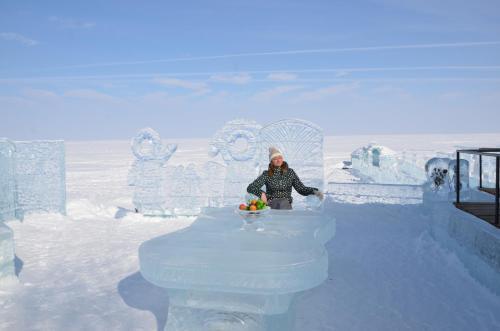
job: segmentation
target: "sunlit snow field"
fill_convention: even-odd
[[[132,190],[127,185],[127,173],[132,160],[129,141],[97,141],[75,142],[66,142],[67,188],[67,216],[40,214],[29,215],[23,222],[11,221],[6,224],[14,230],[16,246],[17,268],[21,285],[0,290],[0,330],[163,330],[168,312],[168,292],[145,282],[138,270],[137,247],[147,239],[189,226],[194,218],[161,219],[145,217],[132,213]],[[297,303],[296,330],[500,330],[500,298],[472,277],[457,257],[434,240],[428,232],[428,218],[422,205],[360,204],[332,203],[324,207],[337,218],[337,234],[328,244],[330,271],[328,281],[300,297]],[[373,141],[400,152],[416,153],[422,159],[439,152],[452,152],[458,147],[500,146],[500,134],[474,135],[349,136],[326,137],[324,147],[326,181],[348,182],[357,180],[350,173],[342,169],[342,161],[347,160],[354,149]],[[174,165],[192,162],[200,164],[208,160],[208,139],[187,140],[169,139],[178,144],[178,150],[168,163]]]

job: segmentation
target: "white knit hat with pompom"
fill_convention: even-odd
[[[283,156],[283,155],[279,149],[273,146],[272,145],[269,149],[269,161],[270,161],[274,158],[278,156],[284,157]]]

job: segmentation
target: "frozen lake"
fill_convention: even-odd
[[[194,218],[161,219],[132,214],[132,191],[127,185],[127,174],[133,158],[129,141],[88,141],[84,142],[66,142],[68,216],[40,214],[28,215],[24,222],[12,221],[6,224],[15,231],[17,266],[22,286],[0,290],[0,330],[146,330],[163,329],[168,311],[168,295],[164,290],[146,282],[138,271],[138,247],[145,240],[189,226]],[[327,208],[337,219],[337,234],[327,245],[330,267],[328,281],[299,298],[297,316],[297,330],[500,330],[500,298],[472,277],[454,253],[443,248],[430,236],[425,208],[421,205],[331,203]],[[500,146],[500,134],[468,135],[340,136],[325,138],[325,175],[327,181],[350,182],[355,180],[351,174],[341,169],[342,161],[348,160],[352,151],[373,141],[399,152],[412,152],[423,158],[438,152],[449,153],[460,147]],[[178,150],[167,164],[203,163],[208,160],[208,139],[187,140],[168,139],[178,144]]]

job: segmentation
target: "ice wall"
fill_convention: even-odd
[[[24,141],[15,143],[16,149],[14,156],[17,192],[17,207],[20,218],[25,213],[35,211],[56,212],[66,214],[66,193],[65,162],[65,150],[63,141]]]
[[[207,161],[203,166],[202,177],[203,187],[203,191],[206,195],[206,206],[211,207],[220,207],[224,205],[223,201],[224,193],[225,176],[226,170],[226,166],[216,162],[212,161]]]
[[[0,288],[14,281],[18,282],[15,275],[14,254],[14,244],[13,233],[11,229],[2,223],[0,221]]]
[[[204,191],[204,186],[202,182],[202,178],[194,164],[191,163],[186,166],[180,165],[175,167],[171,167],[168,172],[166,189],[167,191],[166,208],[171,214],[180,215],[198,215],[203,207],[206,205],[206,195]]]
[[[0,221],[11,219],[15,218],[16,207],[15,190],[15,176],[14,159],[15,147],[14,143],[6,139],[0,139]]]
[[[426,179],[423,167],[419,165],[415,158],[409,158],[408,155],[401,155],[390,149],[384,146],[374,144],[370,144],[354,151],[351,155],[352,169],[367,180],[377,183],[392,184],[405,184],[416,185],[424,183]]]

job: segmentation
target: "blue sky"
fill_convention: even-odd
[[[319,124],[327,135],[360,134],[500,132],[500,1],[407,0],[331,1],[79,1],[6,1],[0,0],[0,135],[14,139],[119,139],[132,137],[138,129],[147,126],[155,128],[164,138],[189,137],[209,137],[229,119],[250,118],[264,124],[286,117],[303,118]]]

